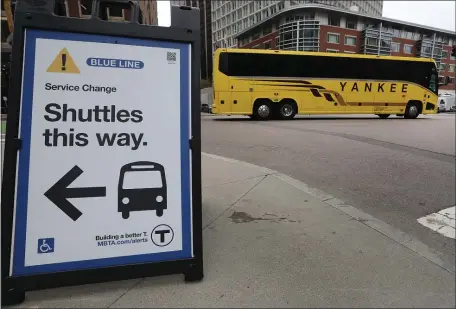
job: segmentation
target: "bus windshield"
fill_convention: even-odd
[[[163,185],[161,172],[157,170],[138,170],[134,171],[129,171],[125,172],[122,187],[124,189],[143,189],[162,188]]]

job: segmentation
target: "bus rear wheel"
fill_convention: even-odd
[[[279,104],[278,108],[278,112],[279,118],[285,120],[289,120],[293,119],[297,112],[297,107],[296,103],[292,100],[282,100]]]
[[[382,119],[385,119],[389,117],[391,115],[389,114],[377,114],[378,117]]]
[[[257,100],[254,105],[253,110],[253,119],[260,120],[267,120],[271,118],[272,112],[272,106],[269,100]]]

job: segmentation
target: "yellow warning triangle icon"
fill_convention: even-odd
[[[67,48],[63,48],[57,56],[49,67],[48,66],[47,72],[64,73],[73,73],[78,74],[80,73],[79,69],[75,63],[73,59],[68,52]]]

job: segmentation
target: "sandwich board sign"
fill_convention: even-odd
[[[200,161],[195,162],[195,136],[199,140],[199,134],[193,125],[196,112],[192,114],[195,86],[195,71],[199,76],[199,68],[195,67],[192,55],[197,37],[182,39],[162,40],[141,36],[149,27],[137,24],[122,24],[129,33],[139,33],[138,38],[115,33],[87,33],[78,27],[88,28],[92,24],[95,32],[99,21],[93,20],[88,25],[65,19],[72,31],[56,31],[50,23],[48,29],[24,25],[23,48],[23,71],[21,75],[20,108],[12,110],[18,114],[17,132],[9,132],[10,139],[17,133],[16,143],[10,142],[10,152],[17,151],[17,160],[11,225],[10,264],[7,280],[23,282],[24,290],[33,289],[37,285],[52,286],[52,275],[76,274],[94,270],[112,272],[119,268],[119,279],[134,266],[138,268],[138,276],[143,276],[138,265],[149,266],[150,275],[183,272],[188,280],[202,279],[200,219],[194,220],[195,214],[200,217]],[[132,32],[130,27],[137,27],[141,31]],[[162,38],[167,36],[156,30]],[[35,278],[31,284],[27,278]]]

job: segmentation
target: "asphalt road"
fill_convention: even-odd
[[[441,114],[424,116],[411,120],[395,117],[380,119],[374,116],[303,116],[291,121],[252,121],[246,117],[221,117],[202,114],[202,151],[245,161],[280,171],[339,198],[364,211],[417,238],[439,253],[444,260],[455,263],[455,240],[434,232],[418,223],[417,219],[456,204],[455,197],[455,114]]]

